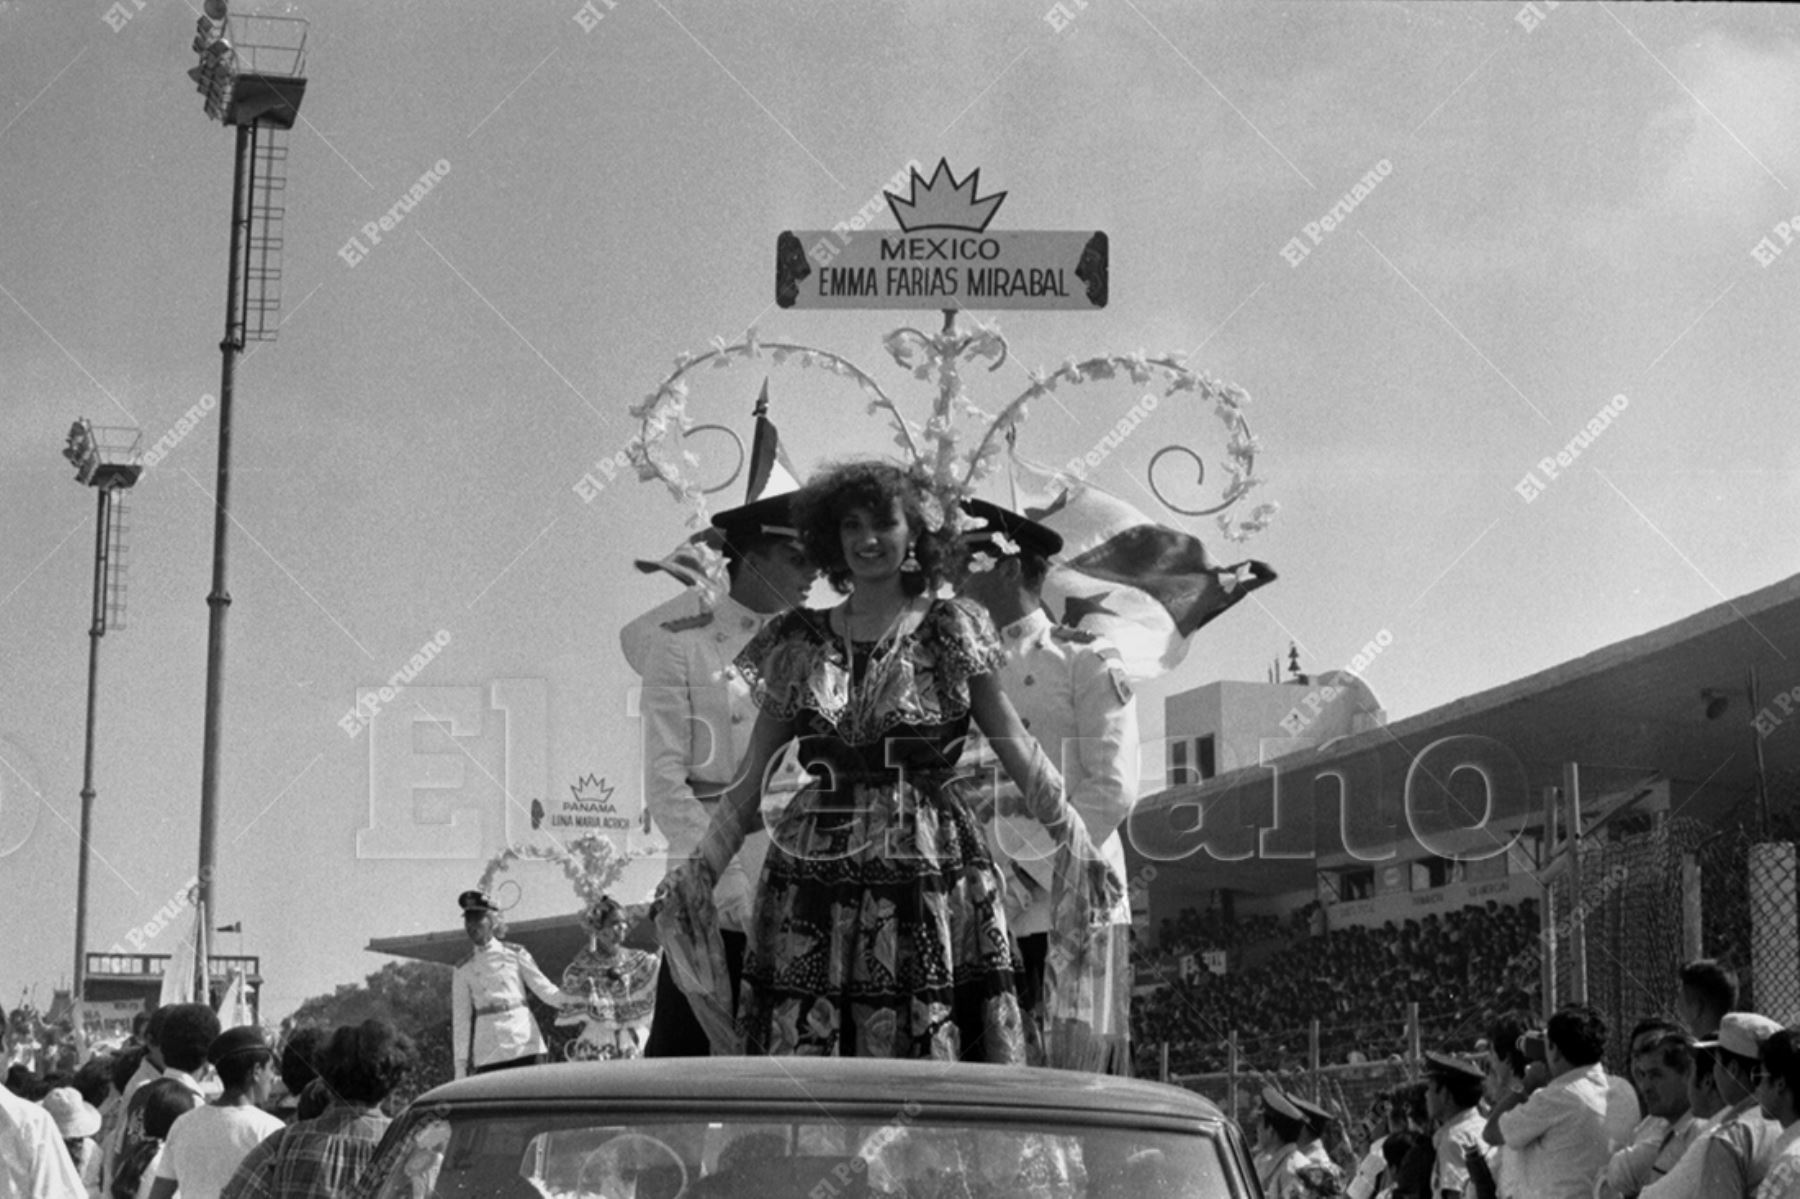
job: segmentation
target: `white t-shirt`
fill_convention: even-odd
[[[1500,1114],[1498,1125],[1506,1146],[1518,1150],[1519,1177],[1509,1181],[1513,1194],[1532,1199],[1590,1199],[1595,1181],[1610,1160],[1611,1148],[1605,1122],[1609,1089],[1605,1072],[1598,1064],[1570,1069],[1542,1087],[1522,1104]]]
[[[249,1150],[285,1126],[281,1120],[253,1106],[207,1106],[182,1114],[172,1124],[155,1176],[177,1181],[182,1199],[216,1199]]]

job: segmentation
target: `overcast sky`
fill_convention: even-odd
[[[1777,230],[1800,227],[1800,14],[1780,7],[1477,4],[723,3],[659,0],[408,3],[319,0],[287,7],[310,21],[307,98],[289,144],[281,338],[255,347],[238,372],[216,923],[244,922],[220,947],[263,954],[269,1016],[378,967],[369,938],[453,926],[456,896],[504,841],[501,784],[528,775],[556,794],[592,774],[635,807],[639,757],[617,627],[674,590],[628,568],[681,536],[683,512],[660,487],[619,478],[585,500],[576,487],[637,430],[627,412],[688,353],[746,330],[845,353],[922,411],[931,392],[886,358],[880,336],[936,313],[783,312],[772,305],[775,236],[850,219],[910,160],[981,171],[982,192],[1006,191],[994,229],[1106,230],[1112,242],[1111,302],[1103,312],[998,314],[1012,357],[1000,372],[969,371],[971,396],[995,407],[1070,355],[1169,350],[1246,390],[1276,522],[1240,550],[1152,502],[1141,482],[1151,453],[1179,442],[1217,458],[1220,425],[1195,407],[1165,402],[1094,475],[1096,482],[1205,537],[1221,558],[1263,557],[1282,579],[1205,631],[1180,672],[1144,693],[1147,732],[1160,735],[1160,695],[1217,679],[1259,680],[1293,640],[1309,670],[1342,666],[1384,629],[1392,640],[1364,674],[1393,717],[1404,717],[1681,618],[1797,571],[1800,256]],[[233,137],[204,116],[187,77],[195,12],[181,0],[0,0],[0,885],[0,1004],[70,975],[95,501],[58,454],[71,420],[137,426],[152,445],[219,385]],[[103,641],[89,948],[169,949],[174,933],[143,933],[196,870],[216,406],[130,493],[129,624]],[[762,362],[698,378],[694,413],[739,428],[766,373],[778,424],[799,467],[890,441],[842,379]],[[1033,409],[1020,449],[1057,463],[1090,449],[1142,390],[1123,382],[1069,390]],[[339,720],[436,636],[445,644],[385,718],[352,738]],[[559,874],[516,870],[527,917],[575,906]],[[362,234],[429,171],[442,177],[377,243]],[[1382,162],[1381,181],[1330,231],[1306,232]],[[1541,467],[1611,404],[1611,423],[1554,474]],[[693,443],[708,479],[730,474],[724,441]],[[400,727],[406,702],[460,723]]]

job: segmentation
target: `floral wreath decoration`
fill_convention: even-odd
[[[516,907],[522,896],[522,888],[516,880],[506,879],[496,884],[496,880],[517,861],[555,862],[559,865],[581,903],[584,916],[606,897],[633,861],[643,855],[620,851],[610,838],[590,833],[572,841],[547,847],[527,844],[511,844],[490,858],[483,869],[477,888],[482,894],[495,897],[495,906],[502,914]],[[619,905],[633,914],[641,905]]]
[[[1213,516],[1224,538],[1239,544],[1268,526],[1280,505],[1262,502],[1240,517],[1230,511],[1265,480],[1254,471],[1260,445],[1242,412],[1251,397],[1241,388],[1187,368],[1180,354],[1108,354],[1082,360],[1068,359],[1053,371],[1030,371],[1030,386],[991,413],[967,397],[958,362],[987,359],[990,374],[1008,361],[1008,346],[996,327],[977,321],[973,332],[957,333],[953,309],[937,335],[906,326],[887,333],[882,343],[894,361],[918,380],[938,383],[930,415],[923,425],[908,418],[890,395],[867,372],[842,355],[802,343],[761,341],[753,327],[735,344],[717,336],[705,354],[677,356],[674,371],[629,412],[641,425],[625,452],[643,482],[661,481],[677,502],[690,507],[689,526],[703,528],[707,520],[706,495],[719,488],[702,488],[688,473],[701,464],[693,452],[671,446],[671,437],[719,427],[696,424],[688,413],[688,375],[702,368],[723,369],[768,357],[774,365],[821,369],[847,378],[868,396],[867,413],[886,415],[909,470],[929,491],[924,513],[928,527],[960,534],[985,523],[964,513],[960,504],[995,468],[1002,453],[1013,449],[1031,402],[1062,387],[1127,378],[1136,385],[1159,384],[1159,400],[1191,391],[1226,428],[1225,483],[1218,503],[1202,508],[1184,508],[1169,500],[1155,483],[1156,466],[1169,454],[1187,455],[1204,481],[1205,465],[1199,454],[1183,443],[1165,446],[1152,456],[1147,471],[1152,494],[1171,510],[1189,516]],[[723,558],[708,547],[699,554],[716,586],[723,573]],[[963,431],[969,422],[986,423],[971,449],[964,449]]]

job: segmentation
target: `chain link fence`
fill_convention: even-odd
[[[1696,849],[1702,911],[1699,952],[1719,960],[1737,972],[1740,982],[1740,1007],[1767,1015],[1786,1025],[1800,1024],[1800,928],[1796,899],[1796,844],[1800,842],[1800,773],[1789,771],[1769,776],[1766,805],[1753,798],[1739,804]]]

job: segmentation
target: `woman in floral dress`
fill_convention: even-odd
[[[604,895],[584,908],[580,920],[590,940],[563,971],[562,988],[566,993],[586,999],[586,1007],[573,1009],[558,1017],[558,1025],[581,1024],[582,1032],[564,1048],[569,1060],[595,1059],[611,1060],[641,1057],[651,1022],[660,954],[627,947],[622,943],[629,923],[622,906],[612,898]]]
[[[932,598],[958,551],[941,503],[918,478],[886,462],[852,462],[814,477],[795,499],[795,521],[810,554],[847,601],[830,611],[793,609],[772,621],[744,650],[737,663],[755,688],[760,716],[737,781],[720,805],[696,858],[670,874],[658,922],[677,974],[689,991],[716,990],[724,967],[708,949],[711,883],[755,824],[764,777],[786,743],[799,739],[798,759],[812,778],[770,827],[771,846],[759,886],[737,1009],[743,1049],[760,1053],[958,1059],[1023,1064],[1027,1054],[1001,877],[981,831],[992,805],[992,781],[955,769],[971,720],[988,736],[1033,815],[1062,836],[1067,854],[1058,878],[1072,928],[1102,918],[1120,888],[1062,796],[1061,779],[1021,723],[993,674],[1002,657],[991,620],[974,602]]]

